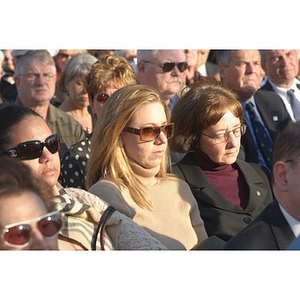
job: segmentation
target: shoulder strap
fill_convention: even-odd
[[[110,206],[104,211],[103,215],[102,215],[92,238],[91,245],[91,250],[96,250],[96,246],[97,238],[100,230],[100,240],[101,250],[105,250],[104,245],[104,232],[107,222],[113,213],[116,209],[112,206]]]

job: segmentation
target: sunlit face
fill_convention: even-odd
[[[286,87],[286,88],[290,87],[298,73],[299,61],[297,50],[271,50],[266,52],[266,62],[264,66],[267,75],[273,83],[281,87]]]
[[[123,142],[125,151],[128,157],[139,164],[145,168],[153,168],[159,166],[165,153],[167,147],[168,141],[164,133],[162,131],[159,136],[156,140],[149,142],[141,141],[139,135],[134,134],[127,132],[122,132],[122,138]],[[159,126],[167,124],[167,120],[165,112],[163,107],[161,103],[157,102],[143,105],[136,111],[127,125],[129,127],[139,129],[143,126]]]
[[[23,73],[21,76],[16,77],[16,85],[19,97],[24,105],[30,107],[35,106],[39,106],[45,104],[49,104],[54,95],[55,90],[56,74],[55,66],[51,65],[45,65],[34,59],[29,59],[24,66]],[[27,76],[32,73],[39,74],[39,77],[35,79]],[[51,75],[50,80],[45,79],[44,74]]]
[[[198,65],[200,66],[206,63],[209,55],[210,51],[209,49],[206,49],[202,50],[198,50]]]
[[[258,50],[239,50],[235,51],[231,51],[230,62],[228,67],[220,66],[220,75],[224,84],[238,94],[241,100],[248,100],[254,93],[258,88],[263,76],[263,71],[261,67],[261,63],[260,54]]]
[[[152,59],[151,63],[143,63],[139,64],[138,81],[143,84],[149,85],[156,89],[159,93],[162,100],[169,104],[169,100],[182,88],[185,83],[186,71],[182,73],[178,70],[177,65],[171,72],[164,73],[160,65],[161,65],[167,62],[173,62],[177,63],[186,61],[185,54],[183,50],[160,50],[155,58]]]
[[[24,119],[17,125],[13,126],[12,130],[11,141],[7,148],[8,149],[16,147],[20,143],[35,140],[44,141],[52,134],[49,128],[46,123],[42,118],[33,116],[29,116]],[[53,154],[44,146],[42,157],[30,160],[26,160],[22,161],[24,164],[28,165],[39,178],[43,178],[50,187],[56,186],[60,171],[60,163],[59,156],[58,152]]]
[[[11,55],[11,51],[13,50],[2,50],[4,54],[3,69],[7,71],[9,71],[7,70],[13,71],[15,70],[15,66],[13,56]]]
[[[89,103],[88,94],[85,87],[84,82],[85,84],[84,77],[76,77],[67,83],[66,87],[70,98],[72,102],[75,107],[81,109],[89,106]]]
[[[59,71],[61,71],[66,64],[72,57],[76,52],[75,50],[59,50],[59,51],[55,58],[57,66]]]
[[[240,148],[240,137],[236,137],[232,132],[229,135],[228,140],[225,142],[217,144],[214,143],[213,139],[204,135],[201,135],[200,149],[213,161],[221,165],[230,164],[234,163],[236,161]],[[221,134],[223,134],[241,126],[240,119],[234,116],[231,111],[227,111],[217,124],[211,126],[202,132],[211,136],[215,136]]]
[[[96,100],[96,96],[95,99],[92,101],[90,101],[90,105],[92,110],[96,115],[98,118],[103,110],[105,102],[100,102]],[[109,96],[110,96],[117,90],[124,86],[118,86],[112,83],[108,83],[107,86],[99,91],[99,93],[105,93]]]
[[[37,218],[44,215],[48,213],[48,212],[42,199],[38,195],[31,191],[25,191],[18,195],[13,195],[7,196],[0,198],[0,229],[1,235],[4,226],[29,220]],[[17,248],[4,244],[4,243],[1,237],[0,242],[0,250],[14,250],[18,249],[23,250],[58,250],[57,240],[57,236],[50,239],[46,239],[37,228],[35,223],[31,225],[31,229],[29,243],[25,248]]]
[[[188,64],[188,66],[190,66],[196,68],[197,68],[198,62],[198,51],[200,50],[185,50],[186,56],[186,60]]]

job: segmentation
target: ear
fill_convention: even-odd
[[[274,164],[273,169],[273,176],[274,184],[282,191],[287,191],[289,186],[287,176],[288,172],[287,167],[287,163],[282,161],[278,161]]]

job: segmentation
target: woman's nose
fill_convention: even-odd
[[[40,231],[36,228],[35,228],[31,230],[30,245],[30,249],[35,250],[49,250],[47,244],[47,240],[46,242],[45,238]]]

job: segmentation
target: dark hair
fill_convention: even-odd
[[[16,106],[12,105],[13,106],[8,106],[1,109],[0,110],[0,152],[6,150],[6,146],[10,143],[11,137],[13,133],[12,131],[12,127],[19,124],[22,120],[29,116],[37,116],[42,118],[39,114],[32,110],[28,108],[20,106]]]
[[[294,161],[298,160],[299,162],[300,150],[300,121],[297,121],[286,126],[284,129],[277,137],[274,144],[273,157],[273,164],[277,162],[278,161],[285,161],[290,160]]]
[[[2,196],[18,195],[25,191],[31,191],[37,194],[43,201],[48,211],[53,210],[54,204],[49,200],[55,196],[48,191],[48,187],[45,183],[34,176],[29,166],[25,164],[20,160],[8,157],[0,157],[0,198],[4,197]]]

